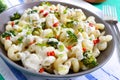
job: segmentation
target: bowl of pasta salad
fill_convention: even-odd
[[[110,27],[100,18],[91,12],[85,9],[71,4],[61,2],[49,1],[51,2],[46,2],[42,1],[44,2],[39,2],[27,3],[15,6],[7,10],[0,15],[1,20],[0,25],[0,43],[1,41],[0,48],[0,54],[4,60],[11,64],[12,66],[21,71],[28,74],[33,75],[37,77],[41,77],[46,79],[51,78],[49,79],[61,78],[59,79],[74,77],[86,74],[91,72],[101,67],[108,61],[112,54],[114,49],[114,36]]]

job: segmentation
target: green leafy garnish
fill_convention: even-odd
[[[62,24],[61,26],[62,28],[66,28],[66,25]]]
[[[59,51],[64,51],[64,46],[63,45],[59,45],[58,48]]]
[[[20,21],[16,21],[15,24],[18,24],[19,22]]]
[[[67,13],[67,9],[69,8],[66,8],[63,12],[65,15]]]
[[[59,12],[54,12],[54,14],[56,17],[57,18],[61,17],[60,16]]]
[[[12,36],[11,35],[9,32],[5,32],[1,35],[2,37],[3,38],[4,38],[8,36]]]
[[[73,32],[69,31],[67,31],[67,32],[69,36],[69,39],[70,37],[73,41],[77,42],[77,37]]]
[[[64,46],[74,46],[77,42],[78,40],[76,39],[78,39],[76,35],[72,32],[71,31],[67,31],[68,37],[62,42],[66,45]]]
[[[43,30],[44,29],[46,28],[46,22],[42,22],[41,25]]]
[[[38,13],[37,12],[37,10],[31,10],[33,11],[29,11],[28,14]]]
[[[10,17],[10,20],[13,21],[21,18],[21,14],[20,14],[17,12],[13,14],[14,15]]]
[[[66,27],[70,28],[74,26],[74,21],[71,21],[66,23]]]
[[[23,36],[17,39],[17,43],[20,44],[23,42]]]
[[[38,35],[39,36],[41,32],[41,29],[37,27],[38,28],[34,28],[34,30],[32,32],[33,35]]]
[[[42,47],[47,45],[44,43],[37,43],[36,45]]]
[[[13,36],[11,35],[15,36],[15,34],[16,36],[15,31],[14,31],[10,30],[12,31],[7,31],[2,34],[1,33],[2,38],[4,38],[8,36]]]
[[[85,31],[81,28],[79,28],[78,31],[82,33],[83,32]]]
[[[28,35],[32,34],[32,30],[30,29],[25,33]]]

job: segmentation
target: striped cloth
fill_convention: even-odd
[[[67,79],[70,80],[120,80],[120,63],[117,52],[116,51],[116,47],[114,53],[112,57],[104,66],[97,70],[91,73],[83,75],[84,76],[80,76],[74,79]],[[31,76],[30,75],[24,74],[20,71],[14,68],[8,63],[4,62],[3,59],[0,58],[0,80],[44,80],[42,79],[36,79]],[[83,1],[78,0],[70,1],[71,0],[66,0],[67,1],[65,2],[70,2],[74,4],[79,5],[82,7],[84,7],[88,9],[88,8],[92,8],[88,10],[94,10],[94,13],[98,14],[99,16],[101,15],[101,11],[98,9],[87,3]],[[32,1],[38,1],[36,0],[24,0],[26,1],[20,0],[5,0],[5,1],[8,6],[9,7],[22,3]],[[66,1],[64,0],[62,0],[64,1]]]

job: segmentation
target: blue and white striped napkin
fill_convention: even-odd
[[[112,57],[104,66],[97,70],[91,73],[78,77],[72,80],[120,80],[120,60],[118,59],[118,55],[116,51],[116,47]],[[12,66],[5,62],[0,58],[0,80],[44,80],[42,79],[36,79],[29,75],[25,74],[24,74],[18,70],[12,67]],[[101,15],[101,11],[100,10],[85,2],[81,0],[72,0],[74,1],[70,0],[72,1],[68,0],[60,0],[63,1],[68,2],[69,4],[69,2],[79,6],[83,7],[87,9],[89,8],[89,10],[94,10],[94,13],[98,14],[99,16]],[[37,0],[24,0],[26,1],[22,0],[5,0],[5,1],[9,8],[10,7],[21,3],[33,1],[39,1]]]

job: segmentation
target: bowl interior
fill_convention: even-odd
[[[40,4],[40,2],[33,2],[35,3],[30,3],[18,5],[11,8],[5,11],[1,14],[0,15],[0,20],[1,18],[0,23],[0,33],[4,32],[5,31],[5,27],[6,23],[10,20],[10,16],[14,14],[16,12],[20,13],[22,14],[24,10],[28,9],[29,8],[33,8],[31,7],[36,6]],[[82,71],[78,73],[71,74],[65,75],[64,76],[65,77],[72,77],[85,74],[95,70],[101,67],[108,61],[111,56],[113,52],[115,44],[114,46],[114,39],[110,42],[109,43],[107,48],[104,52],[103,50],[97,59],[99,64],[99,65],[94,68],[84,71]],[[70,8],[79,8],[83,10],[83,11],[86,15],[87,16],[95,16],[96,20],[95,18],[96,22],[102,23],[106,26],[105,28],[106,34],[110,34],[110,35],[114,36],[110,27],[111,26],[109,26],[100,18],[96,15],[89,11],[85,9],[71,4],[59,2],[50,1],[51,3],[56,4],[60,3],[61,4],[69,7]],[[64,77],[62,76],[54,75],[44,75],[37,73],[29,71],[26,69],[20,66],[21,64],[19,61],[17,64],[12,61],[11,60],[7,58],[5,49],[4,48],[2,44],[0,44],[0,49],[1,47],[0,51],[1,51],[0,53],[3,59],[7,61],[9,63],[14,67],[24,72],[33,73],[31,74],[42,76],[57,77]]]

